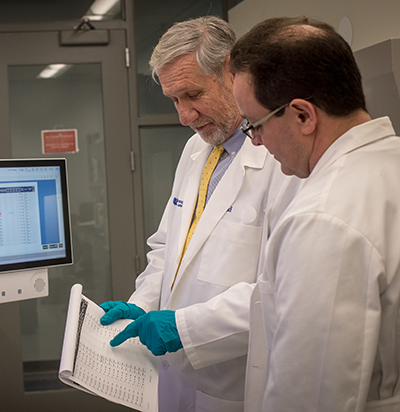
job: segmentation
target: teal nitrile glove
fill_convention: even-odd
[[[135,304],[131,304],[124,301],[108,301],[98,305],[107,313],[100,318],[101,325],[108,325],[114,322],[118,319],[130,319],[134,320],[141,316],[145,314],[146,312]]]
[[[110,345],[114,347],[119,345],[130,338],[139,336],[141,343],[147,346],[147,347],[155,356],[159,356],[163,355],[167,352],[175,352],[183,347],[176,327],[175,312],[170,310],[164,310],[160,311],[151,311],[140,317],[135,321],[129,324],[125,329],[115,336]]]

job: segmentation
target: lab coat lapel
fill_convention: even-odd
[[[182,188],[182,193],[185,193],[184,206],[182,212],[181,230],[179,234],[178,251],[179,257],[184,245],[189,227],[191,223],[194,210],[197,201],[198,193],[202,172],[208,156],[211,149],[211,145],[206,145],[204,149],[192,154],[191,157],[191,164],[187,173],[186,186]]]
[[[182,261],[177,280],[178,282],[187,267],[207,240],[214,228],[233,204],[242,186],[246,173],[246,168],[261,168],[264,166],[267,153],[263,148],[258,148],[252,145],[250,141],[246,139],[241,149],[221,180],[208,203],[197,226],[188,248]]]

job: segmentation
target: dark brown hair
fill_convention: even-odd
[[[365,110],[365,100],[362,88],[361,75],[350,47],[347,43],[330,25],[303,17],[289,18],[271,18],[257,25],[237,41],[231,52],[231,72],[247,72],[251,74],[256,98],[267,109],[272,110],[296,98],[302,98],[310,101],[328,114],[336,116],[345,116],[359,109]]]

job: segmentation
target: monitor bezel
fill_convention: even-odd
[[[19,167],[60,167],[60,178],[63,213],[64,239],[66,256],[55,258],[39,260],[29,260],[21,262],[2,264],[0,260],[0,276],[2,272],[8,272],[46,268],[64,265],[72,264],[73,262],[72,242],[71,229],[68,186],[67,165],[66,159],[62,158],[43,158],[39,159],[0,159],[0,168]]]

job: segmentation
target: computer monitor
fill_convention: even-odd
[[[8,287],[9,279],[17,279],[17,273],[21,271],[45,269],[52,266],[72,264],[72,252],[66,163],[66,159],[49,159],[6,160],[0,160],[0,302],[10,300],[13,294],[19,299],[26,299],[27,287],[15,289],[16,285]],[[38,275],[43,279],[38,284],[47,283],[47,269],[45,276],[43,271],[29,273]]]

